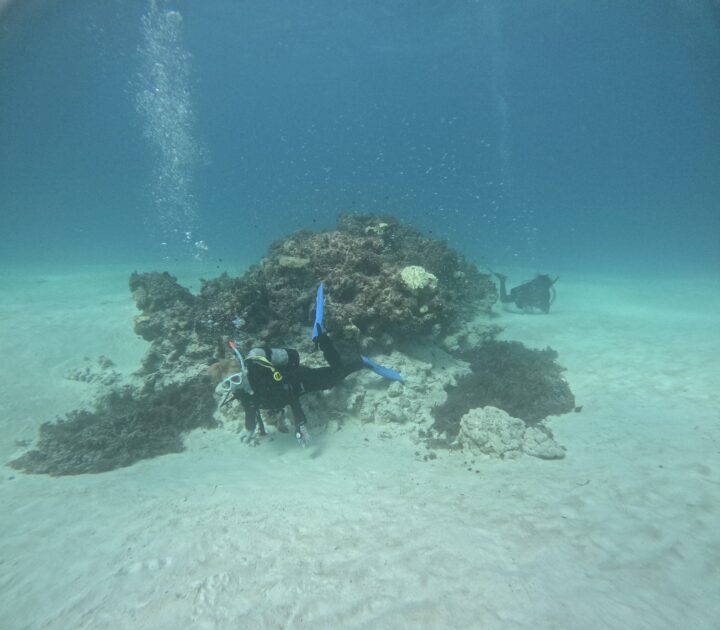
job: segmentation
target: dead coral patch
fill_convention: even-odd
[[[36,448],[9,463],[12,467],[30,473],[58,476],[102,472],[130,465],[142,459],[183,451],[182,434],[195,428],[214,426],[213,413],[215,405],[211,387],[205,378],[192,382],[144,392],[129,387],[107,393],[100,398],[94,411],[76,410],[54,423],[45,423],[41,426]]]
[[[571,412],[575,405],[574,397],[562,374],[565,369],[556,363],[557,353],[549,347],[543,350],[529,349],[519,342],[490,341],[463,358],[470,361],[472,373],[458,379],[457,385],[446,387],[448,396],[446,402],[434,408],[435,430],[446,434],[452,440],[459,434],[461,418],[472,409],[490,406],[503,410],[511,416],[531,424],[550,416]]]

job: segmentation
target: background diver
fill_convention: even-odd
[[[233,398],[241,402],[245,415],[245,428],[250,432],[256,432],[260,435],[266,435],[265,426],[259,410],[282,410],[288,406],[292,409],[296,438],[304,447],[309,443],[309,436],[306,417],[299,400],[300,396],[309,392],[331,389],[351,373],[368,368],[385,378],[402,382],[402,377],[398,372],[380,365],[360,354],[343,359],[323,327],[323,283],[317,289],[315,320],[312,331],[312,338],[316,348],[320,348],[329,367],[313,368],[301,365],[298,351],[290,348],[255,347],[248,352],[244,359],[233,340],[229,344],[240,366],[240,371],[226,378],[217,387],[226,394],[221,406]]]
[[[543,274],[538,274],[534,279],[527,281],[512,289],[507,294],[506,285],[507,276],[495,272],[491,272],[498,278],[500,285],[500,299],[502,303],[513,303],[519,308],[524,311],[531,311],[537,308],[544,313],[549,313],[550,305],[554,302],[555,296],[555,290],[554,286],[559,278],[551,279],[549,275]]]

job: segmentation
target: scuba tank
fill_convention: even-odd
[[[299,353],[295,349],[281,348],[257,347],[250,350],[244,360],[265,368],[271,371],[273,380],[277,382],[282,381],[283,377],[282,373],[278,368],[288,367],[295,368],[299,366],[300,362]]]

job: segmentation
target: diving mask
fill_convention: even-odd
[[[231,375],[226,378],[218,384],[215,391],[222,393],[233,393],[243,385],[244,376],[242,372],[238,372]]]

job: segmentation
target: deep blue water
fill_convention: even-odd
[[[389,212],[443,239],[473,259],[558,273],[564,270],[716,270],[720,261],[720,5],[714,0],[640,0],[636,2],[469,1],[219,0],[161,2],[28,0],[12,3],[0,16],[0,258],[3,264],[58,264],[132,261],[162,263],[163,256],[251,262],[261,256],[271,241],[299,228],[329,228],[339,212]]]

